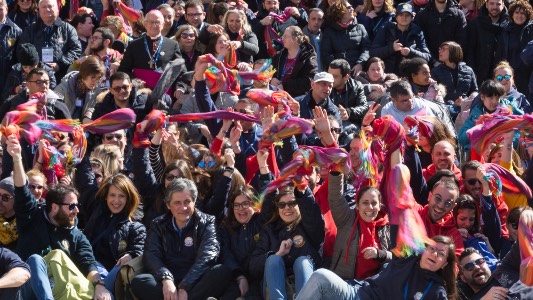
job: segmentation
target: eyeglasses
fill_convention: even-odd
[[[206,168],[206,164],[207,166],[208,167],[214,167],[216,163],[214,161],[210,161],[206,163],[207,162],[202,161],[200,163],[199,161],[198,167],[202,168]]]
[[[28,81],[26,82],[34,83],[38,85],[40,85],[44,84],[48,85],[50,81],[48,80],[37,80],[33,81]]]
[[[120,90],[128,91],[130,87],[129,85],[122,85],[124,86],[120,86],[112,87],[112,90],[118,93],[122,91]]]
[[[447,257],[447,253],[445,251],[441,250],[440,250],[436,247],[432,245],[427,245],[425,250],[432,254],[435,253],[437,253],[437,256],[441,258],[445,258]]]
[[[186,33],[184,32],[180,34],[180,37],[183,38],[191,38],[191,39],[196,37],[197,36],[193,33]]]
[[[251,202],[249,201],[245,201],[243,202],[239,204],[240,203],[235,203],[233,204],[233,208],[236,210],[238,210],[242,208],[243,209],[247,209],[251,206]]]
[[[511,227],[515,230],[519,229],[518,228],[518,223],[514,222],[510,222]]]
[[[79,208],[80,206],[80,204],[78,203],[56,203],[57,205],[64,206],[68,206],[68,208],[71,212],[72,211],[76,208]]]
[[[295,208],[293,207],[297,206],[297,201],[291,201],[289,202],[277,202],[275,203],[278,208],[281,209],[285,209],[287,205],[290,208]]]
[[[337,128],[331,127],[333,128],[330,128],[331,133],[333,133],[340,134],[341,132],[341,128]]]
[[[199,18],[204,14],[202,13],[194,13],[192,14],[186,14],[187,17],[194,18]]]
[[[172,181],[177,178],[180,178],[180,176],[176,176],[172,174],[167,174],[165,177],[166,180],[171,181]]]
[[[29,184],[28,186],[30,190],[41,190],[45,187],[41,185]]]
[[[485,265],[485,260],[484,258],[480,258],[472,262],[470,262],[466,264],[462,267],[464,270],[469,271],[469,272],[474,270],[475,266],[479,266],[480,268],[484,263]]]
[[[103,37],[93,36],[92,36],[88,39],[93,40],[103,39]]]
[[[1,193],[0,198],[3,202],[7,202],[12,199],[14,198],[14,196],[7,194],[2,194]]]
[[[160,26],[162,23],[159,21],[144,21],[148,24],[151,25]]]
[[[448,209],[452,207],[454,203],[454,201],[452,200],[448,200],[444,202],[444,207]],[[436,196],[435,195],[434,200],[437,205],[439,205],[445,200],[443,200],[439,197]]]
[[[499,82],[503,81],[504,79],[508,81],[512,78],[512,75],[508,74],[504,75],[503,76],[501,75],[496,76],[496,80]]]
[[[467,179],[467,183],[472,186],[476,185],[476,183],[482,184],[481,183],[477,178],[473,178],[468,180]]]
[[[121,140],[123,137],[123,135],[121,134],[108,134],[103,137],[108,141],[110,141],[114,139],[115,137],[117,140]]]
[[[253,114],[253,111],[248,110],[244,109],[240,109],[237,111],[243,114]]]

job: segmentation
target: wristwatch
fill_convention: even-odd
[[[225,172],[230,172],[228,173],[233,174],[235,170],[235,169],[231,167],[227,167],[227,165],[224,169]]]
[[[94,279],[92,283],[94,288],[95,287],[98,285],[100,285],[105,286],[105,285],[104,281],[100,278],[99,278],[95,280]]]

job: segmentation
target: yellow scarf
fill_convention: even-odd
[[[16,223],[16,219],[14,219],[10,222],[6,221],[5,217],[0,216],[0,243],[4,245],[8,245],[14,242],[18,239],[18,235]]]

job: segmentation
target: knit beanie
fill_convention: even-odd
[[[18,47],[17,58],[19,62],[20,62],[22,66],[33,66],[38,64],[40,60],[39,59],[39,55],[34,45],[33,45],[29,43],[24,43],[26,44],[21,44],[19,48]]]

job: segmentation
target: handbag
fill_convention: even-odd
[[[136,275],[142,274],[145,270],[145,268],[142,260],[142,256],[138,256],[122,266],[116,279],[114,287],[116,299],[126,299],[127,296],[129,300],[130,299],[137,299],[131,292],[131,282]]]

